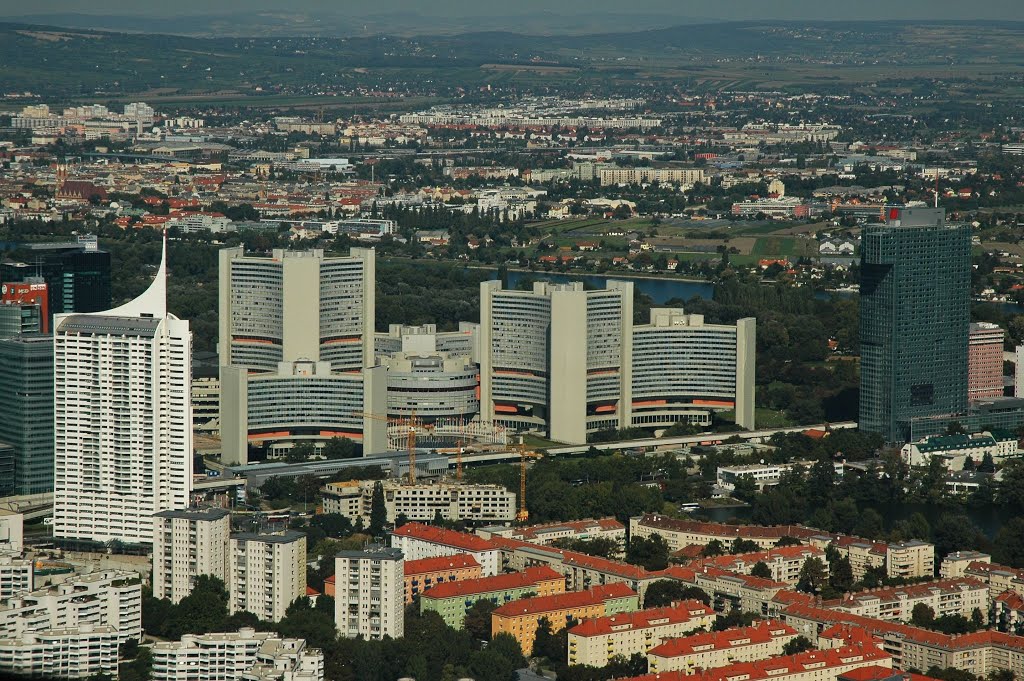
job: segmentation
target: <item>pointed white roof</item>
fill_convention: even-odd
[[[134,299],[116,308],[103,312],[89,313],[104,316],[139,317],[144,315],[156,318],[162,318],[167,316],[167,308],[166,301],[167,295],[166,274],[167,254],[167,235],[165,230],[163,237],[161,261],[154,279],[150,286],[144,292]]]

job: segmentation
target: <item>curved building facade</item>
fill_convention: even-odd
[[[703,426],[710,425],[712,411],[735,410],[737,425],[753,429],[755,319],[741,319],[734,325],[706,324],[702,315],[687,315],[681,309],[651,309],[650,324],[634,327],[632,348],[631,425],[638,427],[666,427],[681,421]]]

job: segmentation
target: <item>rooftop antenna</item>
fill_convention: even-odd
[[[935,189],[934,194],[935,208],[939,208],[939,174],[936,169],[935,178]]]

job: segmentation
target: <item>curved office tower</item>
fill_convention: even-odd
[[[54,413],[55,417],[54,486],[54,537],[149,544],[153,535],[153,514],[159,511],[184,509],[188,506],[192,472],[192,425],[190,399],[191,337],[188,322],[166,312],[166,242],[155,281],[141,296],[122,306],[105,312],[55,315],[54,329]]]
[[[241,247],[220,251],[220,320],[218,350],[220,354],[222,461],[234,464],[246,464],[249,444],[267,444],[273,454],[281,454],[300,441],[318,442],[341,436],[361,442],[366,455],[387,449],[385,422],[379,418],[386,414],[384,371],[375,368],[374,339],[375,250],[352,248],[348,257],[327,257],[322,250],[292,251],[276,249],[269,258],[246,255]]]

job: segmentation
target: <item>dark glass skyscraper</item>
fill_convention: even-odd
[[[0,264],[0,282],[22,282],[34,277],[42,277],[48,287],[49,315],[74,312],[96,312],[111,309],[111,262],[109,253],[98,249],[94,240],[84,239],[80,242],[62,243],[37,243],[25,245],[27,252],[23,262],[5,261]]]
[[[13,449],[13,475],[0,481],[0,488],[16,494],[33,494],[53,491],[54,469],[54,351],[53,336],[27,334],[0,340],[0,403],[3,407],[3,416],[0,420],[0,441],[9,444]]]
[[[861,370],[859,424],[862,430],[882,434],[889,442],[906,440],[912,418],[963,413],[967,407],[967,359],[970,313],[971,240],[969,226],[945,224],[943,209],[894,207],[887,210],[885,223],[866,226],[862,232],[860,320]]]

